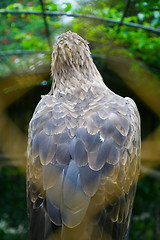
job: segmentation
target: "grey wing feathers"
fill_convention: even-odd
[[[95,215],[102,211],[104,217],[113,223],[119,224],[124,223],[125,232],[128,227],[133,201],[134,190],[136,185],[139,171],[140,131],[140,122],[138,112],[133,101],[128,98],[125,99],[116,97],[116,102],[113,97],[107,102],[104,101],[93,104],[91,110],[79,114],[74,103],[57,103],[53,96],[45,96],[41,101],[34,114],[30,124],[28,150],[28,189],[31,200],[34,205],[39,207],[45,204],[45,208],[51,221],[58,226],[62,224],[72,228],[81,223],[85,215],[91,206],[98,206]],[[108,207],[104,215],[104,206]],[[43,203],[39,199],[44,200]]]

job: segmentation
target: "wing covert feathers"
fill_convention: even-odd
[[[48,95],[43,97],[32,118],[29,131],[29,142],[28,179],[32,202],[35,203],[38,198],[46,199],[46,206],[50,219],[57,225],[62,223],[69,227],[73,227],[81,222],[88,208],[89,203],[96,194],[103,194],[103,203],[110,204],[113,200],[118,198],[115,209],[109,214],[113,222],[118,221],[122,221],[122,218],[127,217],[129,214],[119,214],[121,206],[126,194],[128,194],[131,187],[136,185],[139,170],[140,130],[139,116],[134,102],[128,98],[124,99],[113,95],[109,97],[102,96],[101,102],[97,102],[94,98],[92,102],[92,108],[87,109],[87,103],[84,110],[77,109],[77,105],[72,102],[59,102],[52,96]],[[116,104],[112,99],[117,98]]]
[[[28,151],[28,172],[27,170],[28,191],[31,201],[35,208],[40,208],[45,206],[44,210],[48,215],[51,222],[58,226],[63,225],[72,228],[82,223],[86,216],[92,212],[93,219],[101,213],[106,220],[118,225],[123,223],[126,232],[128,227],[132,208],[135,190],[139,172],[140,144],[140,123],[138,111],[134,102],[128,98],[122,98],[109,91],[108,94],[102,93],[101,99],[94,96],[92,92],[88,92],[87,98],[80,100],[78,105],[75,101],[70,101],[70,96],[65,98],[52,95],[47,95],[42,98],[36,109],[30,124],[29,130]],[[102,222],[102,215],[100,218]]]

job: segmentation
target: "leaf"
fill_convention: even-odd
[[[64,12],[66,12],[70,11],[72,7],[71,3],[68,3],[64,2],[62,6],[65,8],[63,8]]]
[[[24,19],[25,18],[25,14],[23,12],[20,16],[22,16],[20,17]]]
[[[58,7],[57,4],[52,4],[54,3],[46,5],[46,9],[48,9],[50,11],[58,11]]]
[[[137,15],[139,20],[142,21],[144,20],[145,15],[142,13],[138,13]]]
[[[10,18],[12,16],[11,13],[8,13],[7,16],[7,18]]]

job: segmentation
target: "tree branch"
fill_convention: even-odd
[[[28,55],[41,54],[39,53],[46,54],[51,54],[52,51],[42,50],[7,50],[5,51],[0,51],[0,56],[4,57],[8,56],[17,55]]]
[[[143,165],[142,164],[141,169],[142,174],[147,175],[156,179],[160,180],[160,172],[158,170],[154,170],[154,169],[146,167]]]
[[[42,10],[44,22],[45,27],[46,31],[46,35],[48,40],[48,44],[52,50],[52,42],[51,41],[49,28],[46,18],[45,10],[45,6],[43,0],[39,0],[42,8]]]
[[[91,19],[98,21],[101,21],[113,24],[121,24],[129,27],[138,28],[148,31],[153,32],[159,34],[160,34],[160,29],[158,29],[151,27],[146,26],[139,24],[126,22],[113,19],[109,18],[98,17],[93,15],[85,14],[87,15],[80,14],[68,13],[62,12],[48,11],[44,11],[44,13],[45,15],[50,16],[60,16],[77,17]],[[27,14],[42,15],[43,13],[42,11],[28,11],[22,10],[24,11],[5,10],[6,11],[0,10],[0,14],[9,14],[7,13],[14,14],[18,14],[16,15],[23,14]]]
[[[129,6],[131,2],[131,0],[128,0],[126,5],[121,19],[119,23],[118,33],[120,30],[120,28],[123,22],[123,20],[127,13]]]

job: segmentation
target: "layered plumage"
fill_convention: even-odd
[[[52,57],[52,64],[51,68],[53,80],[51,91],[48,95],[43,96],[35,110],[29,126],[28,149],[27,176],[28,209],[30,221],[30,227],[29,240],[43,240],[50,239],[61,240],[118,240],[127,239],[134,197],[139,173],[140,161],[140,120],[138,111],[134,101],[129,98],[123,98],[115,94],[108,88],[104,84],[101,76],[92,60],[87,42],[76,34],[69,31],[58,38],[53,50]]]

